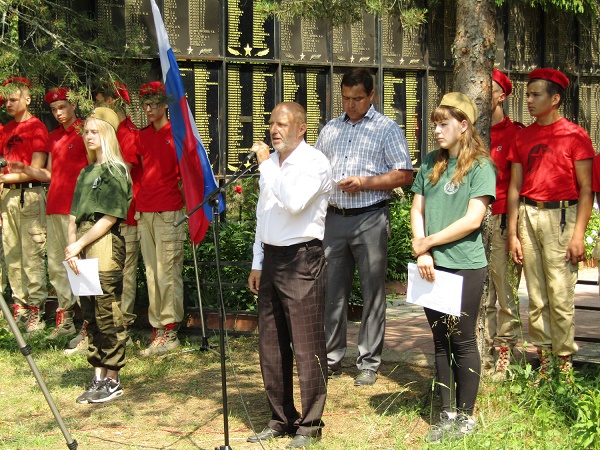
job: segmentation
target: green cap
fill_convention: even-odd
[[[478,110],[476,105],[470,98],[463,94],[458,92],[452,92],[443,96],[439,106],[447,106],[454,107],[462,111],[468,118],[473,125],[476,121],[478,116]]]
[[[92,113],[91,113],[90,117],[104,121],[111,125],[114,129],[116,134],[118,129],[120,122],[116,112],[109,108],[105,107],[96,107]]]

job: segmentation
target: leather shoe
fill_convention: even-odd
[[[328,377],[329,379],[338,377],[342,374],[342,370],[340,369],[334,369],[328,368]]]
[[[292,440],[285,448],[289,449],[296,448],[307,448],[318,441],[322,438],[319,436],[311,437],[303,435],[296,434]]]
[[[356,386],[368,386],[373,385],[376,381],[378,377],[377,373],[375,371],[368,369],[363,369],[355,379],[354,384]]]
[[[275,438],[280,438],[286,435],[286,433],[272,429],[268,427],[265,427],[262,432],[252,435],[247,438],[247,442],[253,443],[257,443],[260,441],[264,441]]]

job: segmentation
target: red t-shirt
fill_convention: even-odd
[[[579,199],[579,188],[576,177],[575,162],[581,160],[594,158],[595,154],[590,138],[584,129],[564,118],[560,118],[557,122],[546,126],[540,126],[536,123],[518,131],[509,151],[508,160],[523,165],[523,182],[520,195],[524,196],[537,201],[558,201]]]
[[[82,125],[82,119],[77,119],[66,131],[62,125],[57,126],[49,135],[47,146],[47,150],[52,159],[51,172],[51,180],[47,198],[46,214],[70,214],[71,205],[77,179],[82,169],[88,165],[87,152],[83,139],[79,132]]]
[[[490,154],[496,165],[497,174],[496,185],[496,198],[492,205],[492,214],[503,214],[507,212],[507,195],[510,182],[511,166],[507,158],[511,142],[514,138],[517,131],[524,126],[519,123],[513,123],[508,116],[505,116],[502,122],[492,126],[491,131],[491,149]]]
[[[134,125],[129,116],[121,122],[117,131],[117,139],[119,143],[124,161],[132,165],[131,173],[132,183],[132,198],[128,212],[127,219],[123,222],[129,225],[136,226],[137,222],[134,217],[135,211],[135,204],[136,196],[141,178],[142,170],[141,161],[137,150],[138,128]]]
[[[31,165],[32,156],[34,152],[42,152],[47,153],[47,149],[48,131],[45,125],[36,117],[32,117],[22,122],[17,122],[13,120],[6,124],[1,134],[0,151],[4,157],[8,162],[15,161],[19,161],[27,165]],[[10,173],[7,166],[4,173]]]
[[[183,200],[179,189],[180,173],[170,122],[156,132],[151,124],[139,131],[138,154],[142,159],[143,172],[138,193],[136,199],[136,211],[149,212],[175,211],[183,208]]]

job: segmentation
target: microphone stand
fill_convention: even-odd
[[[79,447],[77,441],[72,438],[50,394],[42,376],[32,356],[32,349],[30,345],[26,343],[1,292],[0,294],[0,308],[17,342],[19,349],[27,361],[48,404],[67,443],[67,447],[71,450],[75,450]]]
[[[227,180],[225,184],[215,189],[205,197],[203,201],[188,212],[181,218],[174,222],[174,226],[177,227],[187,220],[190,216],[207,203],[212,209],[216,265],[219,327],[219,341],[222,387],[223,418],[224,424],[224,444],[214,450],[232,450],[229,444],[228,410],[226,365],[225,354],[225,329],[224,325],[225,307],[223,299],[220,269],[220,246],[218,225],[219,223],[219,197],[232,183],[236,181],[256,166],[256,162],[249,164],[242,171],[242,166],[246,163],[248,163],[254,154],[252,153],[241,164],[237,171]]]

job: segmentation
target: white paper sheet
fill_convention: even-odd
[[[451,274],[446,272],[435,270],[435,282],[430,282],[422,279],[418,271],[417,265],[413,263],[408,263],[407,303],[415,304],[426,307],[430,309],[455,316],[460,316],[461,310],[461,304],[463,277],[459,275]]]
[[[67,262],[63,260],[63,264],[66,268],[71,289],[74,295],[79,296],[86,296],[101,295],[103,292],[100,285],[98,265],[98,258],[92,258],[90,259],[80,259],[76,262],[80,273],[76,274],[72,271]]]

